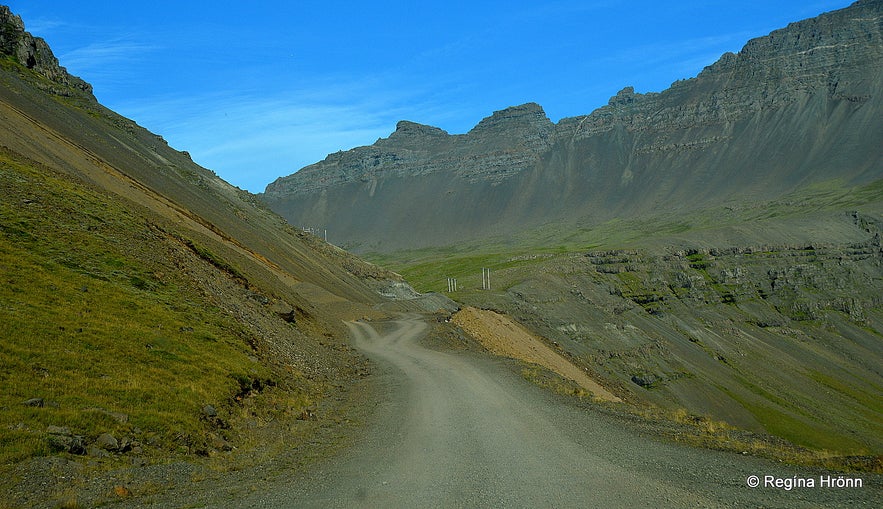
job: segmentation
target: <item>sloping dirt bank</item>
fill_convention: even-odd
[[[592,393],[596,398],[607,401],[619,402],[621,399],[606,389],[585,372],[520,325],[503,315],[492,311],[466,307],[454,315],[453,321],[478,341],[488,350],[494,354],[513,358],[540,365],[558,374],[575,382]]]

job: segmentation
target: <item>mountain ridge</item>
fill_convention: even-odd
[[[808,184],[838,178],[846,185],[860,185],[880,177],[881,159],[875,148],[883,142],[878,114],[883,93],[881,1],[867,1],[805,20],[749,41],[738,54],[727,53],[696,77],[676,82],[664,92],[640,94],[627,86],[590,114],[551,122],[534,102],[497,111],[463,135],[449,135],[442,130],[410,122],[400,123],[395,132],[372,145],[338,153],[268,185],[261,198],[291,223],[326,226],[340,243],[359,252],[439,245],[486,234],[491,229],[499,235],[551,222],[582,220],[596,224],[619,216],[633,216],[677,204],[698,207],[738,198],[771,199]],[[458,207],[498,221],[476,221],[454,211],[437,213],[435,222],[402,202],[444,211],[454,196]],[[401,215],[420,218],[402,230],[391,229]]]

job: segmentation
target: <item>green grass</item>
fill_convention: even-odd
[[[420,291],[447,292],[447,277],[457,278],[461,290],[466,290],[467,286],[480,287],[482,268],[488,268],[495,271],[536,263],[532,260],[526,260],[512,254],[502,254],[488,250],[476,251],[471,253],[447,249],[438,251],[424,250],[403,255],[370,255],[365,257],[371,261],[403,275],[407,281]]]
[[[847,395],[858,403],[867,410],[869,414],[883,414],[883,401],[879,397],[879,392],[875,386],[867,382],[862,381],[862,384],[850,385],[845,383],[841,380],[829,374],[816,371],[813,371],[808,374],[815,381],[833,390]]]
[[[211,305],[169,263],[161,252],[181,246],[170,235],[164,235],[136,210],[106,195],[5,152],[0,152],[0,386],[0,465],[51,452],[45,431],[48,425],[64,426],[89,440],[104,432],[148,442],[158,450],[203,451],[211,427],[200,411],[206,403],[218,407],[222,417],[234,418],[237,406],[233,399],[242,389],[242,380],[269,380],[273,375],[267,367],[254,361],[253,342],[244,328],[218,308]],[[305,395],[295,392],[279,396],[282,404],[294,407],[310,403]],[[41,397],[47,404],[41,408],[23,405],[24,400]],[[129,419],[122,423],[108,413],[125,414]],[[224,265],[224,261],[211,254],[213,265]]]
[[[820,422],[806,410],[786,400],[786,396],[775,395],[742,377],[741,384],[761,399],[748,399],[722,386],[717,387],[725,392],[751,413],[768,433],[786,439],[794,444],[820,450],[836,451],[837,454],[867,454],[865,446],[851,437],[847,429],[833,428]]]

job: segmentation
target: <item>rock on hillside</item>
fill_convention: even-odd
[[[552,222],[595,224],[614,218],[696,208],[728,202],[772,199],[810,184],[838,179],[844,185],[864,184],[883,176],[881,102],[883,91],[883,37],[880,0],[866,0],[844,9],[799,22],[748,42],[738,54],[727,53],[695,78],[677,82],[661,93],[639,94],[627,86],[592,114],[550,122],[536,103],[497,111],[464,135],[450,135],[439,129],[402,121],[392,135],[369,146],[340,152],[270,184],[261,198],[293,224],[322,225],[342,244],[360,251],[383,251],[449,243],[490,234],[505,235],[515,231]]]
[[[92,86],[76,76],[70,75],[65,68],[61,66],[44,39],[36,37],[25,31],[24,23],[20,17],[13,14],[7,6],[0,5],[0,54],[14,56],[17,60],[28,68],[37,72],[55,84],[62,85],[62,87],[46,87],[45,90],[61,95],[67,95],[66,87],[72,87],[92,96]]]

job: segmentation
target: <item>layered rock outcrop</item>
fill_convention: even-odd
[[[540,154],[549,149],[554,126],[539,105],[531,103],[502,110],[483,120],[466,135],[451,135],[441,129],[408,121],[400,121],[395,131],[387,138],[380,139],[373,145],[331,154],[323,161],[306,167],[292,176],[280,178],[267,188],[266,196],[283,199],[287,196],[303,196],[328,188],[353,182],[369,182],[380,178],[399,177],[417,177],[437,173],[451,173],[470,182],[485,181],[497,183],[536,164]]]
[[[628,86],[591,114],[551,122],[538,104],[527,104],[495,112],[464,135],[450,135],[438,128],[401,121],[393,134],[369,146],[338,153],[268,185],[262,199],[295,225],[320,225],[334,232],[336,241],[355,250],[385,250],[443,244],[490,234],[503,234],[551,222],[599,223],[613,218],[632,217],[678,208],[698,208],[728,202],[773,199],[813,183],[837,180],[846,185],[862,185],[883,177],[883,110],[883,1],[865,0],[846,8],[797,23],[748,42],[738,54],[727,53],[694,78],[677,82],[664,92],[641,94]]]

